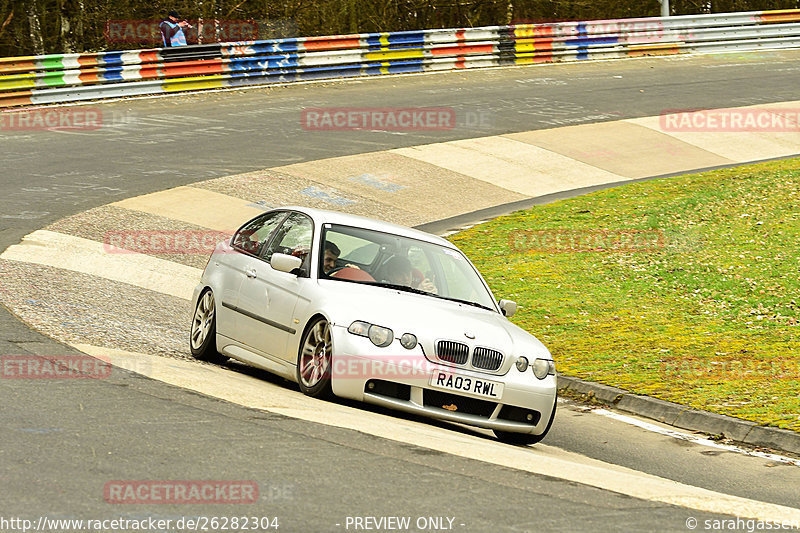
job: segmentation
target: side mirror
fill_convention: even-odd
[[[270,261],[272,268],[278,271],[290,273],[296,269],[300,268],[303,262],[301,258],[290,255],[279,253],[274,253]]]
[[[515,313],[517,309],[517,303],[513,301],[509,300],[502,299],[498,302],[504,316],[508,318],[512,317]]]

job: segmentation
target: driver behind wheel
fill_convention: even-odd
[[[337,245],[329,240],[325,242],[323,261],[323,269],[326,275],[330,275],[335,272],[343,268],[350,268],[359,270],[361,268],[356,265],[348,263],[342,267],[338,267],[336,263],[341,253],[341,252]]]
[[[325,273],[327,274],[331,271],[337,267],[336,262],[341,252],[337,245],[330,241],[326,241],[325,244],[324,251],[323,268]]]

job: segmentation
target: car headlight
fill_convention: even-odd
[[[376,325],[363,321],[354,321],[348,328],[349,332],[356,335],[367,337],[371,340],[372,343],[379,347],[385,347],[391,344],[394,339],[393,331],[389,328]]]
[[[542,359],[536,358],[532,365],[533,372],[536,377],[541,380],[546,378],[549,375],[555,375],[555,364],[553,360]]]
[[[369,329],[371,324],[364,321],[354,321],[348,328],[348,332],[355,335],[367,337]]]
[[[400,342],[403,347],[409,350],[413,349],[417,344],[417,339],[415,335],[409,333],[405,333],[400,337]]]
[[[529,362],[527,358],[523,356],[520,356],[516,362],[516,367],[520,372],[524,372],[528,369]]]

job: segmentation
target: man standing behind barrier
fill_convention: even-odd
[[[180,20],[179,14],[175,11],[168,12],[168,18],[161,22],[159,26],[161,32],[164,47],[186,46],[187,43],[183,28],[192,27],[184,20]]]

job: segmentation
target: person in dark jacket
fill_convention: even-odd
[[[187,46],[187,41],[183,29],[191,27],[185,20],[181,20],[179,14],[175,11],[170,11],[167,18],[160,23],[159,27],[162,35],[163,45],[164,47]]]

